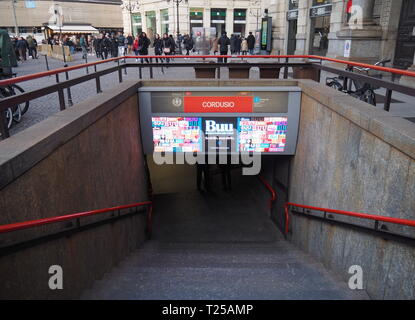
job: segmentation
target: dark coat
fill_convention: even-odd
[[[173,53],[175,50],[175,44],[173,39],[169,37],[165,38],[162,38],[163,48],[170,48],[170,53]]]
[[[150,41],[148,37],[140,37],[139,40],[138,44],[140,51],[139,49],[139,54],[142,55],[148,55],[148,48],[150,45]]]
[[[226,35],[222,35],[218,42],[219,48],[221,53],[227,53],[228,51],[228,47],[230,44],[230,40]]]
[[[248,36],[247,39],[248,45],[248,49],[252,50],[253,48],[254,50],[255,44],[255,38],[252,34]]]
[[[186,49],[189,50],[193,49],[194,43],[193,44],[193,39],[190,37],[186,37],[183,42]]]
[[[157,39],[154,39],[153,46],[155,50],[155,54],[158,55],[162,54],[163,48],[163,42],[161,38]]]

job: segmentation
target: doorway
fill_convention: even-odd
[[[415,1],[411,0],[404,0],[402,6],[400,21],[398,31],[397,44],[394,65],[399,68],[406,69],[414,64],[415,46]]]
[[[289,20],[288,25],[288,34],[287,53],[289,55],[294,55],[296,50],[296,44],[297,24],[297,20]]]
[[[310,54],[314,55],[325,56],[328,50],[328,35],[330,31],[330,16],[322,16],[316,17],[311,19],[311,29]]]

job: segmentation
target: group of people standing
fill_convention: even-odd
[[[16,56],[17,60],[22,62],[27,60],[28,56],[33,58],[31,59],[38,59],[37,48],[38,45],[36,40],[33,36],[29,35],[26,38],[22,37],[14,37],[11,39],[12,43]]]
[[[218,51],[220,55],[228,55],[229,51],[229,46],[230,48],[231,54],[238,54],[247,55],[248,53],[252,55],[254,53],[255,43],[255,38],[250,31],[248,37],[241,37],[238,35],[232,35],[231,38],[228,37],[226,32],[223,32],[221,37],[217,39],[214,39],[213,51],[215,55]],[[227,58],[218,58],[218,62],[227,62]]]
[[[156,34],[153,41],[154,52],[156,56],[162,56],[163,54],[166,56],[170,56],[174,54],[176,50],[176,44],[172,35],[165,33],[161,39],[160,34]],[[149,48],[151,44],[150,40],[147,36],[145,32],[141,32],[140,36],[137,36],[134,42],[134,51],[136,55],[149,55]],[[163,58],[159,57],[161,58],[156,58],[156,63],[160,61],[163,62]],[[170,58],[166,57],[166,62],[170,62]],[[147,63],[150,60],[145,59]],[[141,58],[141,62],[143,62],[143,58]]]
[[[228,55],[230,50],[230,54],[240,54],[245,55],[254,53],[255,39],[251,31],[247,37],[234,34],[233,33],[229,39],[225,31],[220,37],[216,37],[207,41],[202,41],[202,37],[197,35],[194,37],[188,34],[178,36],[178,40],[174,39],[173,35],[165,33],[162,37],[158,34],[154,35],[153,39],[150,39],[144,31],[134,36],[130,34],[126,35],[119,33],[104,33],[97,35],[65,36],[61,39],[57,36],[49,38],[47,43],[51,44],[62,44],[70,47],[71,54],[81,48],[84,60],[88,54],[94,54],[99,58],[104,60],[110,57],[116,57],[126,55],[144,56],[149,55],[149,48],[154,47],[154,56],[167,56],[165,57],[156,58],[156,62],[163,61],[169,62],[172,57],[169,57],[179,52],[189,56],[193,52],[209,52],[213,54]],[[19,39],[15,47],[21,51],[24,57],[26,49],[33,53],[35,57],[37,56],[36,49],[37,44],[32,37],[30,41],[22,39],[24,43]],[[141,62],[150,62],[152,59],[140,58]],[[219,62],[223,61],[227,63],[226,59],[219,58]]]

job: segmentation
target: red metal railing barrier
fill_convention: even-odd
[[[152,224],[152,201],[145,201],[143,202],[139,202],[126,205],[119,206],[89,211],[53,217],[34,220],[29,221],[10,224],[0,226],[0,233],[6,233],[14,231],[26,229],[38,226],[50,224],[65,221],[71,220],[94,215],[103,213],[125,209],[130,208],[143,206],[147,206],[148,210],[147,215],[147,227],[149,232],[151,232]]]
[[[348,211],[317,207],[287,202],[284,206],[286,224],[285,222],[285,234],[288,234],[289,230],[290,221],[289,210],[290,207],[295,207],[324,212],[326,213],[330,213],[349,216],[376,221],[380,221],[390,223],[407,226],[415,227],[415,220],[396,218],[377,215],[364,213],[360,213]],[[274,199],[276,192],[268,182],[261,176],[259,176],[260,180],[271,193]]]
[[[263,59],[313,59],[323,61],[328,61],[345,65],[371,69],[374,70],[412,77],[415,77],[415,72],[411,71],[372,65],[368,64],[325,57],[312,55],[254,55],[250,56],[242,55],[199,55],[195,56],[179,55],[164,56],[156,55],[149,55],[145,56],[125,56],[107,59],[105,60],[93,62],[67,67],[52,70],[3,80],[0,80],[0,86],[5,86],[21,82],[40,78],[83,68],[94,66],[113,61],[117,61],[127,59],[156,58],[203,59],[231,58],[250,59],[260,58]],[[164,63],[159,64],[164,66]]]
[[[272,206],[274,202],[276,199],[276,193],[275,191],[269,183],[260,175],[258,177],[260,180],[268,190],[271,194],[271,198],[269,200],[269,204],[270,210],[272,210]]]

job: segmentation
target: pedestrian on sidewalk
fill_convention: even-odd
[[[249,34],[247,38],[248,48],[249,54],[252,55],[254,54],[255,41],[255,37],[253,36],[252,32],[249,32]]]
[[[16,47],[19,53],[19,56],[22,61],[26,61],[27,59],[27,55],[26,57],[27,52],[28,44],[27,46],[27,41],[22,37],[20,37],[16,44]]]
[[[242,55],[247,55],[248,49],[248,43],[246,38],[243,38],[241,43],[241,47]]]
[[[230,43],[230,39],[227,37],[227,33],[225,32],[224,32],[218,42],[219,47],[220,51],[220,55],[227,55],[228,53]],[[218,62],[220,63],[222,62],[227,63],[227,58],[218,58]]]
[[[174,41],[171,37],[170,38],[166,32],[165,34],[164,32],[162,41],[163,47],[163,53],[167,56],[173,55],[172,54],[172,48],[176,47],[175,46]],[[166,62],[169,63],[170,59],[168,58],[166,58]]]
[[[156,34],[153,43],[153,45],[156,57],[157,56],[161,56],[163,53],[163,42],[159,34]],[[156,63],[158,63],[160,59],[160,62],[163,62],[163,58],[158,58],[156,58]]]
[[[148,49],[150,45],[151,41],[150,40],[145,32],[142,32],[139,38],[138,46],[139,50],[139,54],[142,56],[144,55],[148,55]],[[149,63],[149,59],[147,58],[145,58],[146,63]],[[145,62],[144,61],[143,57],[142,59],[141,57],[141,63]]]
[[[87,57],[88,50],[87,49],[87,45],[88,47],[85,36],[83,34],[80,39],[80,46],[82,50],[82,59],[86,59]]]

